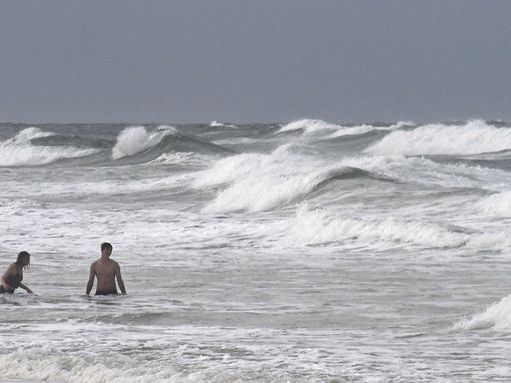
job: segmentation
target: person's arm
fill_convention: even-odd
[[[23,289],[28,293],[31,294],[33,293],[32,290],[22,283],[20,283],[19,287]]]
[[[89,278],[86,289],[86,295],[89,295],[92,289],[94,283],[94,279],[96,275],[94,264],[91,264]]]
[[[121,275],[120,268],[119,264],[117,264],[115,270],[115,274],[117,281],[118,284],[122,294],[125,295],[127,294],[126,291],[124,283]]]

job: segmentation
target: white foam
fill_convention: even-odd
[[[224,124],[215,120],[214,120],[210,123],[210,127],[223,127],[224,125]]]
[[[158,144],[166,136],[179,133],[176,129],[170,126],[161,126],[151,132],[147,132],[145,127],[141,126],[134,126],[126,128],[119,133],[117,139],[115,146],[112,149],[112,157],[114,160],[137,154],[146,150]]]
[[[395,130],[400,129],[406,126],[411,126],[416,125],[412,122],[403,121],[389,126],[375,126],[367,124],[352,126],[344,126],[320,120],[312,119],[304,119],[292,122],[282,127],[278,132],[279,133],[293,131],[302,131],[303,136],[327,135],[326,138],[333,138],[350,135],[358,135],[370,132],[376,130]]]
[[[505,230],[495,231],[490,231],[490,229],[483,229],[484,231],[480,233],[471,235],[467,242],[466,246],[474,249],[487,251],[488,250],[497,250],[505,252],[509,252],[511,249],[511,236],[509,232]]]
[[[236,125],[235,125],[228,123],[224,123],[214,120],[208,125],[211,127],[223,127],[236,128]]]
[[[147,177],[143,179],[132,179],[120,180],[118,179],[104,180],[100,182],[90,181],[82,181],[70,183],[66,181],[57,181],[39,182],[26,189],[17,193],[17,198],[22,198],[33,195],[35,193],[41,196],[88,196],[105,194],[134,193],[138,193],[163,190],[174,190],[186,187],[193,178],[193,173],[182,172],[164,177],[159,176],[151,177]],[[10,190],[15,190],[16,185],[12,185]],[[0,208],[2,204],[2,200],[0,197]]]
[[[476,204],[475,208],[476,210],[485,214],[494,215],[503,217],[507,217],[511,216],[511,191],[504,191],[506,192],[497,193],[484,198]]]
[[[0,143],[0,166],[12,166],[43,165],[51,163],[61,159],[75,158],[90,155],[99,151],[95,149],[80,149],[68,146],[46,146],[32,145],[31,140],[38,138],[52,136],[56,134],[52,132],[45,132],[38,128],[32,127],[23,130],[14,137],[5,141]]]
[[[208,157],[199,155],[197,153],[191,152],[170,152],[168,153],[163,153],[157,158],[149,162],[148,164],[169,165],[202,165],[208,162]]]
[[[225,189],[219,192],[215,200],[205,207],[204,211],[217,213],[222,212],[247,211],[251,212],[262,211],[288,203],[310,192],[320,183],[334,176],[352,172],[351,168],[345,166],[327,165],[322,160],[309,156],[290,153],[290,144],[285,144],[269,154],[250,153],[233,156],[219,160],[212,168],[197,174],[192,186],[199,189],[215,186],[226,185]]]
[[[294,201],[312,191],[320,183],[331,176],[331,172],[342,171],[348,168],[357,168],[374,175],[397,180],[403,182],[435,186],[469,188],[482,188],[499,191],[508,187],[511,177],[509,173],[496,169],[490,169],[459,164],[440,164],[428,159],[417,157],[408,158],[403,156],[379,156],[369,155],[344,158],[336,162],[323,158],[299,141],[294,141],[280,146],[270,154],[248,153],[228,157],[217,161],[213,167],[197,174],[192,186],[197,189],[221,186],[221,190],[214,201],[207,206],[205,210],[210,212],[257,211],[267,210]]]
[[[391,130],[397,130],[406,127],[412,127],[417,125],[415,122],[411,121],[400,121],[396,123],[391,125],[386,129]]]
[[[359,135],[373,131],[377,130],[382,131],[382,130],[386,131],[390,131],[402,129],[403,127],[410,126],[414,126],[415,123],[408,121],[401,121],[389,126],[376,126],[364,124],[362,125],[350,127],[343,127],[329,136],[328,138],[332,138],[344,136],[349,135]]]
[[[345,165],[360,168],[376,175],[384,176],[388,178],[398,180],[402,182],[444,187],[451,188],[478,188],[497,191],[507,190],[511,181],[511,174],[499,169],[493,169],[477,166],[471,166],[463,164],[441,164],[426,158],[420,157],[406,157],[399,155],[388,156],[369,155],[343,159],[342,163]]]
[[[25,129],[24,129],[18,133],[15,137],[6,141],[8,143],[13,143],[21,145],[22,144],[29,144],[32,139],[51,136],[55,135],[55,133],[42,131],[40,128],[34,127],[30,127]]]
[[[306,200],[297,207],[296,216],[289,222],[283,242],[286,245],[299,246],[315,244],[322,244],[334,242],[353,242],[376,246],[381,249],[383,245],[394,246],[398,244],[423,246],[429,248],[455,248],[464,247],[476,250],[486,250],[509,251],[511,247],[509,232],[485,230],[481,232],[470,233],[451,230],[448,224],[403,216],[367,216],[354,214],[353,211],[347,212],[332,211],[322,208],[313,208]]]
[[[366,124],[358,126],[350,127],[346,127],[338,130],[332,134],[327,137],[332,138],[350,135],[358,135],[370,132],[376,129],[374,127],[370,125],[364,125]]]
[[[281,132],[298,131],[298,130],[303,131],[303,135],[313,135],[321,133],[336,131],[342,128],[341,126],[321,120],[313,119],[304,119],[296,121],[287,124],[281,128],[278,132],[281,133]]]
[[[474,330],[492,328],[496,330],[507,330],[511,329],[511,295],[508,296],[489,306],[485,311],[475,315],[470,319],[464,319],[455,325],[456,329]]]
[[[358,241],[366,243],[381,242],[405,243],[433,247],[456,247],[464,245],[469,239],[468,235],[460,233],[454,233],[445,228],[434,223],[430,223],[417,220],[409,220],[402,218],[392,218],[347,217],[332,213],[322,209],[314,209],[305,201],[297,208],[296,217],[292,220],[288,230],[288,239],[289,243],[305,245],[347,241]]]
[[[460,126],[439,124],[425,125],[409,131],[398,130],[391,133],[375,144],[366,149],[365,152],[376,154],[393,154],[410,155],[433,154],[445,154],[450,155],[471,154],[495,152],[511,149],[511,129],[507,128],[499,128],[487,124],[483,121],[475,120]]]
[[[2,377],[11,378],[20,378],[31,380],[72,383],[130,383],[181,382],[186,381],[181,374],[170,366],[164,367],[158,363],[150,365],[146,363],[140,366],[134,361],[130,363],[131,358],[127,356],[106,356],[100,361],[95,359],[91,356],[74,355],[72,354],[66,355],[58,350],[40,350],[39,355],[27,352],[18,352],[6,355],[0,355],[0,372]]]
[[[242,137],[238,137],[234,138],[230,138],[213,141],[214,144],[222,146],[223,145],[229,145],[246,144],[250,144],[258,142],[262,141],[261,140],[256,138]]]

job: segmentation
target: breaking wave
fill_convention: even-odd
[[[148,132],[145,127],[139,126],[124,129],[119,134],[115,145],[112,150],[112,158],[115,160],[121,160],[125,163],[159,163],[172,161],[172,157],[177,160],[176,156],[186,156],[186,154],[180,155],[175,153],[195,153],[197,157],[209,155],[218,155],[233,154],[234,151],[200,138],[194,136],[181,134],[178,130],[169,126],[160,126],[156,130]],[[180,161],[182,165],[185,162]]]
[[[296,131],[301,131],[305,135],[309,135],[320,134],[320,133],[336,131],[342,128],[341,126],[327,122],[322,120],[308,119],[304,119],[296,121],[284,125],[277,133]]]
[[[162,165],[193,165],[198,166],[203,165],[209,162],[210,158],[206,156],[202,156],[197,154],[193,152],[170,152],[168,153],[163,153],[157,158],[147,163],[149,164]]]
[[[353,178],[362,176],[378,180],[418,184],[448,188],[462,188],[501,191],[511,179],[511,174],[498,169],[491,169],[461,164],[442,164],[426,158],[418,157],[364,155],[360,156],[346,157],[334,161],[323,157],[303,143],[292,142],[280,146],[269,154],[247,153],[227,157],[217,161],[211,168],[197,173],[192,186],[197,189],[202,189],[214,187],[219,190],[214,200],[206,206],[205,211],[219,213],[242,211],[254,212],[267,210],[297,201],[322,186],[325,182],[341,178]]]
[[[224,124],[215,120],[211,122],[209,126],[212,127],[223,127],[224,125]]]
[[[497,193],[489,196],[483,199],[476,204],[475,208],[479,211],[486,214],[500,216],[504,217],[511,216],[511,191],[504,191],[506,192]]]
[[[455,325],[455,329],[472,330],[487,329],[491,328],[495,330],[507,330],[511,329],[511,294],[499,301],[489,306],[485,311],[475,315],[471,318],[462,320]]]
[[[475,120],[462,125],[431,124],[419,127],[412,130],[403,130],[393,131],[378,142],[365,150],[366,153],[390,155],[394,154],[407,155],[462,155],[497,152],[511,149],[511,128],[500,128],[490,125],[483,121]]]
[[[234,125],[229,123],[225,123],[214,120],[209,125],[210,127],[217,128],[221,128],[226,127],[233,128],[237,127]]]
[[[54,136],[54,132],[45,132],[38,128],[34,127],[30,127],[21,131],[14,137],[0,143],[0,166],[8,167],[11,166],[31,166],[48,164],[63,159],[68,159],[88,156],[97,152],[97,149],[81,149],[71,146],[50,146],[34,145],[31,140]]]
[[[42,131],[40,128],[34,127],[30,127],[22,130],[14,137],[5,141],[5,144],[16,144],[21,145],[26,144],[30,144],[31,140],[38,138],[53,136],[55,135],[55,133]]]
[[[375,126],[366,124],[351,126],[344,126],[335,124],[321,120],[311,119],[303,119],[301,120],[295,121],[283,126],[277,133],[300,131],[303,136],[324,136],[327,138],[332,138],[350,135],[361,135],[376,130],[394,130],[402,128],[406,126],[412,126],[415,124],[411,122],[401,122],[388,126]]]
[[[177,134],[178,132],[175,128],[168,126],[161,126],[153,132],[147,132],[146,128],[142,126],[127,127],[119,133],[116,144],[112,149],[112,158],[115,160],[134,155],[144,151],[160,143],[165,136]]]
[[[345,217],[329,213],[323,209],[312,209],[308,203],[304,202],[297,209],[296,216],[289,228],[289,238],[292,243],[299,243],[304,245],[357,240],[365,243],[378,242],[395,242],[434,247],[458,247],[463,245],[470,239],[466,234],[453,232],[437,224],[393,218],[384,218],[371,220],[364,218]]]
[[[290,144],[280,146],[270,154],[248,153],[228,157],[217,161],[213,167],[197,174],[192,186],[197,189],[213,187],[224,187],[204,210],[208,212],[222,213],[241,211],[253,212],[266,210],[293,202],[332,180],[364,176],[371,177],[369,173],[361,169],[343,164],[328,164],[316,157],[293,153]]]
[[[381,244],[386,243],[390,246],[395,246],[396,243],[421,246],[429,248],[458,248],[464,246],[477,250],[510,250],[511,242],[507,233],[501,232],[477,232],[471,233],[457,229],[452,229],[447,225],[400,217],[360,217],[346,216],[341,213],[334,213],[321,208],[311,208],[307,200],[298,206],[295,217],[291,222],[288,229],[286,242],[290,244],[311,245],[323,244],[335,242],[360,242],[367,245],[374,244],[381,248]]]

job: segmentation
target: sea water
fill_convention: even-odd
[[[22,249],[32,253],[31,266],[23,281],[35,292],[30,296],[19,288],[14,295],[0,295],[0,382],[151,382],[483,382],[511,380],[511,147],[511,125],[501,121],[472,121],[426,124],[403,122],[391,124],[339,124],[317,120],[301,120],[286,124],[232,124],[222,123],[178,125],[83,124],[45,125],[3,124],[0,129],[0,268],[4,271]],[[128,296],[85,297],[90,264],[99,257],[101,242],[113,243],[113,258],[120,263]]]

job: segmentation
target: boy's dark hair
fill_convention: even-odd
[[[111,244],[107,242],[105,242],[101,244],[101,250],[107,249],[112,250],[113,248]]]

